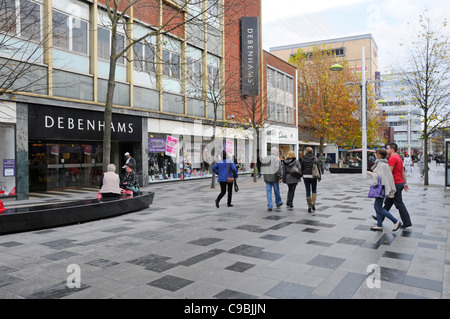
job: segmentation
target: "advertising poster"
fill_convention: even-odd
[[[177,149],[178,139],[174,137],[170,136],[167,136],[165,154],[172,157],[176,157],[177,153]]]

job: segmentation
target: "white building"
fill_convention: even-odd
[[[421,131],[422,129],[421,118],[421,110],[418,106],[414,105],[408,89],[403,83],[400,76],[392,75],[381,75],[381,96],[385,103],[381,103],[383,114],[386,118],[385,120],[389,127],[394,127],[394,140],[397,145],[401,153],[407,152],[410,148],[411,154],[417,154],[417,150],[422,149]]]

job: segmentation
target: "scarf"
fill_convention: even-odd
[[[388,162],[388,160],[386,159],[376,159],[374,165],[371,167],[371,171],[375,171],[374,170],[378,164],[378,163],[382,162],[387,164]]]

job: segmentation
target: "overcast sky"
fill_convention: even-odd
[[[357,35],[371,33],[378,46],[378,59],[380,70],[387,73],[390,69],[390,65],[394,64],[404,55],[399,43],[410,40],[416,30],[420,14],[427,10],[434,20],[440,21],[450,16],[450,0],[314,0],[310,1],[302,0],[262,0],[262,22],[263,48],[269,52],[271,47]]]

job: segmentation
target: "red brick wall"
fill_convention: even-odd
[[[261,4],[261,0],[226,0],[225,9],[225,49],[224,53],[225,61],[225,82],[227,95],[225,101],[226,106],[225,117],[242,113],[243,108],[246,108],[245,104],[240,94],[240,67],[241,63],[240,50],[240,18],[247,16],[259,16],[261,24],[260,10]],[[260,41],[260,45],[262,48],[262,41]]]

